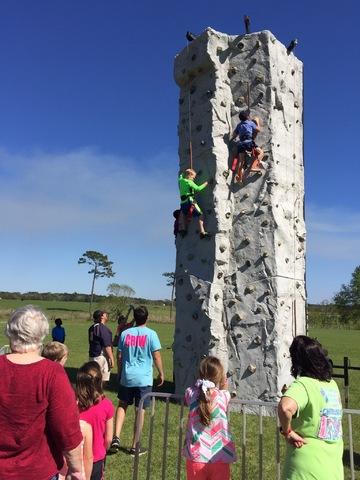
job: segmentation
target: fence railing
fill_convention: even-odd
[[[142,432],[137,421],[136,436],[137,440],[134,459],[133,480],[140,480],[139,472],[140,458],[139,454],[141,445],[147,447],[146,469],[142,469],[144,480],[151,480],[155,478],[152,472],[155,464],[158,467],[161,459],[160,472],[156,474],[156,480],[180,480],[182,472],[182,451],[187,410],[184,405],[183,397],[179,395],[163,393],[150,393],[142,397],[139,406],[139,413],[142,408],[145,399],[151,396],[150,414],[147,445],[141,440]],[[241,470],[238,479],[247,480],[247,470],[249,458],[248,437],[248,418],[251,414],[251,423],[254,423],[254,412],[258,418],[257,434],[258,438],[257,445],[257,453],[252,449],[251,454],[256,454],[257,462],[257,476],[252,475],[251,479],[265,480],[265,470],[269,476],[269,468],[272,467],[271,479],[281,480],[281,467],[282,453],[279,430],[279,424],[277,416],[277,403],[270,402],[231,400],[229,409],[230,421],[233,431],[235,425],[232,419],[236,411],[240,415],[242,427],[241,439],[236,436]],[[353,439],[353,417],[356,416],[360,421],[360,410],[343,409],[343,425],[347,421],[348,429],[347,442],[349,446],[349,459],[350,479],[355,480],[354,448]],[[178,405],[176,453],[174,445],[171,453],[173,467],[175,464],[175,474],[168,475],[167,470],[170,450],[168,442],[169,434],[169,418],[170,406],[175,401]],[[275,443],[274,454],[270,456],[274,460],[270,467],[266,463],[264,452],[265,445],[264,436],[264,417],[273,417],[271,421],[273,431],[272,438]],[[156,403],[155,399],[161,400],[164,407],[164,414],[160,423],[163,424],[162,439],[158,436],[154,437],[154,427]],[[161,440],[163,445],[161,454],[154,458],[154,449],[159,447]]]
[[[351,367],[350,359],[347,357],[343,357],[343,364],[339,365],[333,364],[333,362],[331,361],[333,369],[340,369],[344,372],[342,374],[336,373],[332,373],[332,377],[336,378],[340,378],[344,379],[344,391],[345,389],[344,398],[344,402],[345,408],[348,408],[349,404],[350,384],[349,371],[351,370],[356,371],[360,371],[360,367],[352,366]]]

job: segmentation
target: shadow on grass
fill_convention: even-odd
[[[343,464],[348,467],[350,467],[350,453],[348,449],[345,449],[343,453]],[[360,454],[355,452],[354,453],[353,455],[354,459],[354,469],[356,470],[360,470]]]

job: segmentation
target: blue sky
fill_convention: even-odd
[[[243,13],[251,15],[253,31],[269,29],[284,43],[298,37],[297,55],[305,64],[305,134],[307,246],[307,289],[310,303],[330,299],[359,263],[360,227],[358,128],[359,94],[358,20],[360,9],[356,1],[266,1],[227,4],[210,0],[189,1],[67,0],[2,0],[0,7],[0,240],[1,262],[0,290],[33,291],[90,291],[90,280],[86,267],[77,265],[77,260],[86,249],[97,250],[107,254],[114,263],[115,279],[98,279],[96,291],[104,294],[109,281],[131,285],[139,297],[166,298],[171,294],[160,273],[174,270],[175,252],[172,234],[172,211],[177,205],[177,140],[178,90],[173,79],[173,58],[186,44],[185,33],[188,29],[198,34],[208,26],[230,34],[243,33]]]

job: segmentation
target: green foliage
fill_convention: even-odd
[[[87,272],[93,276],[92,281],[90,304],[89,308],[91,313],[92,302],[93,304],[94,292],[95,280],[100,277],[113,277],[115,274],[112,269],[113,262],[108,259],[108,256],[96,251],[87,251],[78,259],[78,264],[88,264],[92,268]]]
[[[163,276],[167,279],[166,281],[166,285],[169,286],[174,286],[175,280],[175,273],[173,272],[165,272],[161,275]]]
[[[124,284],[110,283],[107,288],[109,295],[102,304],[102,308],[108,312],[111,320],[117,320],[120,315],[129,315],[130,311],[130,307],[129,303],[131,298],[135,295],[135,290],[129,286]]]
[[[341,286],[340,290],[334,297],[334,302],[341,319],[341,322],[345,324],[358,323],[360,319],[360,266],[357,266],[353,272],[351,278],[350,282]]]

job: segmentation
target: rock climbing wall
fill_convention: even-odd
[[[176,324],[173,350],[176,391],[180,393],[196,379],[199,362],[204,355],[217,355],[226,367],[230,391],[239,398],[269,400],[277,398],[283,385],[290,381],[288,349],[293,337],[306,332],[305,247],[303,136],[303,78],[302,63],[268,31],[238,36],[231,36],[208,29],[182,51],[175,59],[175,79],[180,88],[179,109],[179,144],[180,172],[190,167],[189,141],[191,132],[193,167],[198,173],[197,183],[210,179],[210,185],[196,198],[204,212],[206,230],[212,234],[210,239],[199,239],[197,221],[190,222],[187,236],[177,238],[176,289]],[[260,116],[262,130],[256,140],[265,152],[261,174],[248,174],[241,184],[236,183],[230,170],[229,136],[238,122],[238,112],[247,108],[249,91],[251,117]]]

